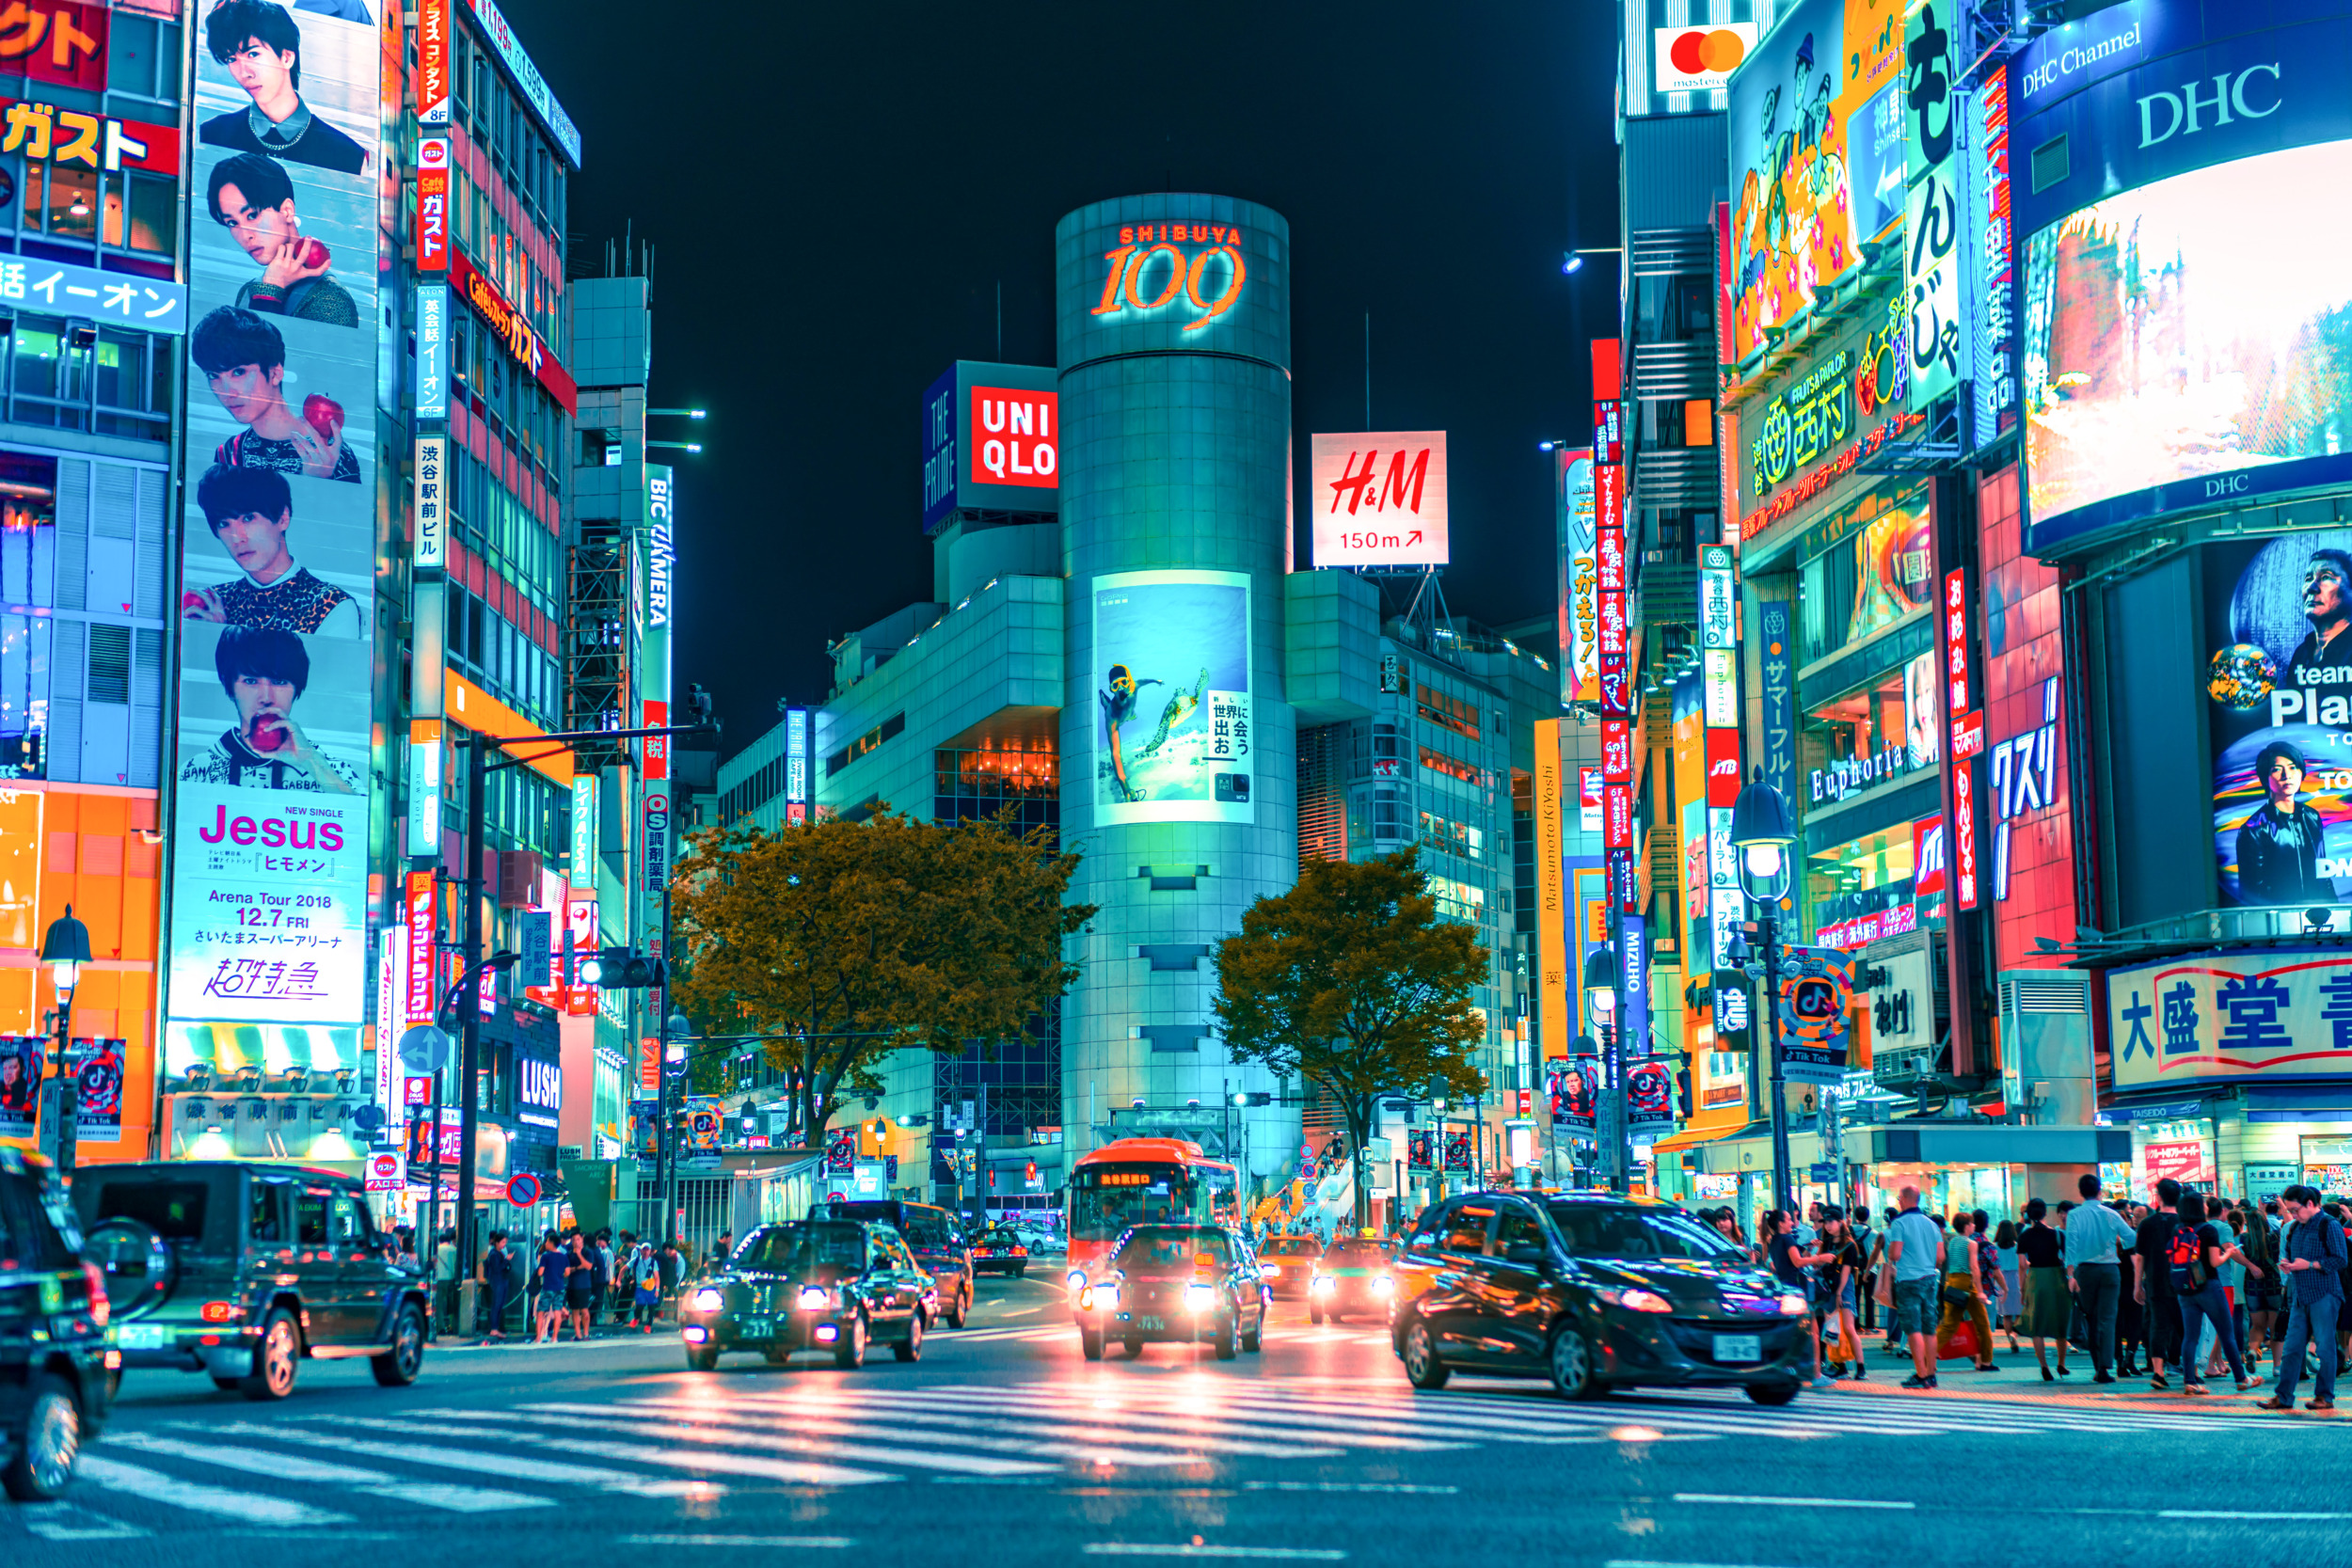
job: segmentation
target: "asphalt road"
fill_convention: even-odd
[[[914,1366],[881,1353],[855,1373],[806,1355],[781,1369],[738,1355],[708,1375],[688,1372],[675,1333],[547,1348],[436,1349],[413,1388],[377,1389],[360,1363],[306,1364],[294,1396],[276,1406],[251,1403],[192,1374],[134,1373],[68,1502],[0,1508],[0,1563],[246,1568],[419,1560],[491,1563],[747,1561],[795,1552],[818,1562],[1154,1560],[1752,1565],[1875,1568],[1933,1562],[2352,1564],[2352,1433],[2334,1418],[2258,1416],[2249,1397],[2200,1403],[2077,1386],[2054,1398],[2029,1370],[1926,1395],[1842,1387],[1768,1411],[1737,1396],[1630,1394],[1569,1407],[1539,1385],[1460,1377],[1437,1395],[1411,1391],[1377,1323],[1309,1325],[1299,1306],[1281,1303],[1262,1353],[1219,1364],[1207,1348],[1161,1346],[1086,1364],[1053,1279],[986,1280],[970,1327],[930,1335]]]

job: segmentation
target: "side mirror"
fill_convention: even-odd
[[[1517,1243],[1506,1246],[1505,1260],[1516,1264],[1541,1265],[1547,1260],[1548,1254],[1545,1246],[1539,1243]]]

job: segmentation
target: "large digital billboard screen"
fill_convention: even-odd
[[[1315,567],[1443,565],[1450,561],[1446,432],[1426,432],[1314,435],[1311,437],[1311,487]]]
[[[2352,476],[2344,436],[2352,414],[2352,272],[2344,265],[2352,226],[2337,203],[2315,195],[2352,186],[2352,140],[2277,150],[2174,176],[2084,208],[2032,237],[2027,252],[2025,368],[2031,515],[2042,521],[2138,494],[2140,503],[2110,513],[2103,521]]]
[[[357,1066],[317,1042],[349,1037],[366,1007],[366,912],[378,443],[375,424],[382,40],[373,25],[259,0],[227,0],[190,26],[197,97],[190,258],[190,398],[184,457],[178,753],[174,788],[167,1070],[183,1071],[198,1058],[224,1071],[262,1063],[219,1058],[247,1037],[286,1042],[270,1069]]]
[[[1094,769],[1097,820],[1106,825],[1144,822],[1254,822],[1252,777],[1256,749],[1250,657],[1250,582],[1247,573],[1159,571],[1104,575],[1095,579],[1091,606],[1097,709]]]
[[[1732,356],[1741,360],[1766,343],[1766,329],[1788,322],[1864,261],[1863,247],[1903,223],[1906,173],[1902,82],[1904,0],[1803,0],[1788,8],[1733,72],[1728,84],[1732,182]]]

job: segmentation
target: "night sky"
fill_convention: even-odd
[[[821,702],[831,684],[825,643],[931,594],[931,547],[920,533],[918,411],[923,391],[954,358],[997,359],[997,286],[1002,285],[1002,359],[1052,364],[1051,241],[1059,215],[1091,199],[1159,190],[1208,191],[1265,202],[1288,216],[1294,247],[1294,410],[1302,533],[1309,433],[1365,430],[1364,314],[1372,314],[1372,428],[1449,430],[1454,562],[1442,580],[1454,611],[1501,626],[1551,612],[1553,516],[1543,436],[1583,437],[1590,427],[1584,338],[1613,319],[1617,259],[1599,256],[1572,280],[1559,272],[1564,248],[1614,244],[1613,15],[1605,3],[1116,6],[1096,4],[648,7],[639,0],[502,0],[503,9],[582,132],[586,169],[571,182],[568,245],[575,277],[602,271],[605,241],[629,231],[655,245],[653,403],[709,407],[709,421],[656,433],[707,443],[703,454],[669,453],[678,470],[678,682],[710,687],[733,752],[770,725],[778,701]]]

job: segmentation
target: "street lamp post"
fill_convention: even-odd
[[[1794,840],[1786,803],[1777,789],[1763,781],[1760,765],[1735,801],[1730,842],[1739,858],[1740,888],[1759,916],[1756,922],[1764,978],[1763,1006],[1770,1060],[1770,1109],[1772,1137],[1773,1206],[1786,1209],[1790,1203],[1789,1172],[1790,1160],[1778,1006],[1779,912],[1792,878],[1788,849]]]
[[[1619,974],[1614,942],[1597,946],[1587,952],[1582,981],[1601,1055],[1603,1093],[1596,1097],[1602,1125],[1596,1130],[1605,1146],[1604,1164],[1612,1191],[1628,1190],[1627,1123],[1622,1077],[1622,1042],[1617,1023]]]
[[[78,1140],[78,1089],[71,1051],[71,1013],[81,967],[93,959],[87,926],[73,915],[70,903],[61,917],[50,925],[45,933],[39,961],[52,965],[53,985],[57,1000],[57,1092],[56,1164],[61,1178],[71,1179]]]

